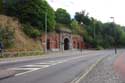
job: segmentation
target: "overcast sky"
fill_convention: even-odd
[[[115,18],[115,22],[118,24],[124,25],[125,27],[125,0],[47,0],[49,3],[54,9],[55,11],[58,8],[63,8],[67,10],[70,14],[73,17],[76,11],[77,12],[78,12],[82,10],[86,10],[89,14],[89,16],[91,16],[97,19],[102,21],[103,22],[111,22],[112,20],[111,21],[110,17],[114,17]]]

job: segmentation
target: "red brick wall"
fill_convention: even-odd
[[[49,33],[47,36],[48,41],[49,39],[50,47],[49,45],[50,49],[54,49],[59,48],[59,44],[60,40],[59,42],[60,37],[59,39],[59,34],[55,33]],[[45,48],[45,44],[44,46],[45,40],[45,35],[44,33],[41,37],[42,47]]]
[[[50,33],[47,35],[48,41],[49,39],[50,47],[49,45],[51,51],[52,48],[53,49],[59,49],[60,47],[60,35],[57,33]],[[79,48],[80,49],[85,47],[84,44],[83,38],[81,36],[77,35],[78,36],[74,35],[72,37],[72,42],[73,48],[78,49]],[[44,33],[41,37],[42,46],[45,50],[45,43],[44,45],[45,41],[45,35]]]
[[[78,49],[79,48],[80,49],[84,48],[84,42],[82,37],[80,36],[73,36],[72,38],[73,48]]]

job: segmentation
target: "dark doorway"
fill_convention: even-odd
[[[77,49],[79,49],[80,48],[80,44],[78,42],[77,44]]]
[[[50,41],[51,40],[47,39],[47,50],[51,49],[50,48]]]
[[[70,44],[69,46],[70,43],[68,38],[65,38],[64,41],[64,50],[69,50]]]

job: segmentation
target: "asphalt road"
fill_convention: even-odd
[[[89,68],[92,64],[93,64],[99,59],[105,56],[109,56],[114,54],[114,52],[115,51],[111,50],[99,51],[84,53],[81,54],[81,52],[69,52],[63,55],[66,55],[64,56],[57,56],[42,58],[28,60],[22,61],[18,61],[10,63],[0,63],[0,67],[1,69],[5,69],[7,68],[13,70],[17,71],[16,72],[15,76],[8,78],[0,80],[0,83],[69,83],[81,74],[86,73]]]

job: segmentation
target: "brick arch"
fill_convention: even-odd
[[[64,40],[65,39],[69,39],[67,40],[71,41],[71,38],[67,36],[63,38],[63,42]]]

